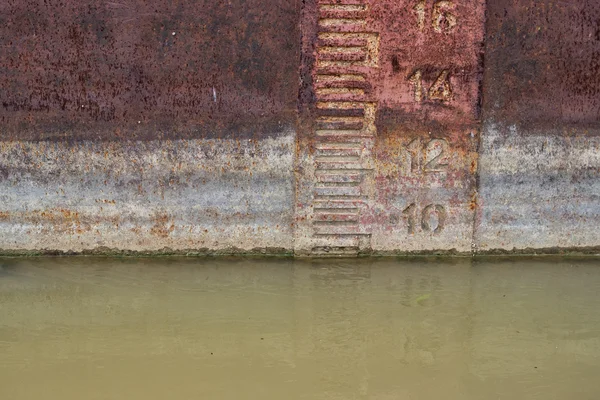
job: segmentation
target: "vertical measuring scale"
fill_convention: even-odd
[[[470,251],[476,204],[475,177],[477,162],[479,83],[481,75],[484,5],[483,1],[408,1],[329,0],[306,2],[303,17],[303,87],[300,94],[301,126],[297,149],[296,224],[295,246],[297,254],[355,255],[361,253],[436,250]]]

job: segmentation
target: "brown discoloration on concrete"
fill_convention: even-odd
[[[510,125],[515,124],[524,129],[547,133],[563,131],[568,134],[569,129],[578,129],[578,134],[595,135],[600,134],[600,2],[593,0],[554,1],[548,0],[497,0],[489,2],[486,44],[485,107],[486,117],[500,123]]]
[[[219,140],[156,142],[40,142],[3,142],[0,149],[0,171],[4,172],[0,185],[0,248],[4,250],[81,252],[98,248],[119,249],[125,251],[161,251],[165,246],[175,251],[205,248],[216,252],[234,247],[251,251],[258,248],[292,248],[292,171],[293,135],[287,137],[257,141]]]
[[[221,137],[262,137],[276,134],[294,125],[297,94],[297,65],[299,57],[299,2],[286,0],[177,1],[155,0],[127,0],[111,2],[90,0],[44,1],[19,0],[1,2],[0,10],[0,140],[74,139],[113,140]]]

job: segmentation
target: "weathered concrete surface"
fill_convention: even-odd
[[[596,247],[600,245],[600,100],[600,3],[594,0],[581,0],[566,2],[511,0],[489,1],[486,46],[486,70],[484,78],[484,114],[486,121],[482,134],[480,161],[480,216],[474,235],[477,250],[481,251],[566,248],[579,247]]]
[[[108,251],[285,252],[293,248],[293,162],[298,84],[297,67],[300,51],[299,2],[284,0],[233,0],[225,2],[203,1],[126,0],[115,2],[89,0],[11,1],[0,2],[0,168],[0,248],[6,251]]]
[[[592,0],[563,2],[520,0],[234,0],[228,2],[147,0],[100,2],[92,0],[11,0],[0,3],[0,250],[6,252],[166,251],[200,253],[255,252],[340,255],[418,253],[470,253],[502,251],[557,251],[561,248],[600,249],[600,52],[600,4]]]
[[[600,243],[600,178],[600,137],[588,137],[581,135],[520,134],[515,126],[503,129],[497,126],[485,126],[480,165],[481,220],[475,233],[478,250],[549,249],[553,248],[594,247]]]
[[[260,140],[179,140],[167,142],[82,142],[71,144],[60,142],[13,142],[0,144],[0,201],[2,208],[0,215],[0,248],[11,251],[57,250],[78,252],[101,248],[105,250],[204,252],[238,252],[263,251],[280,253],[292,249],[293,215],[293,183],[292,169],[294,140],[293,133],[283,137]]]

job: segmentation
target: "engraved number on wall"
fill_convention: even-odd
[[[434,234],[438,234],[442,232],[445,226],[447,214],[445,209],[442,205],[436,204],[430,204],[420,209],[416,203],[413,203],[403,210],[403,214],[407,219],[407,224],[408,234],[415,234],[419,230],[425,232],[429,232]]]
[[[442,70],[428,90],[424,90],[423,74],[421,70],[417,69],[408,77],[408,81],[413,85],[414,101],[420,103],[425,100],[433,100],[448,101],[452,100],[453,89],[450,80],[450,74],[448,70]]]
[[[420,139],[415,139],[406,146],[406,150],[409,158],[410,170],[411,174],[427,173],[442,172],[446,170],[448,165],[445,161],[449,146],[448,142],[444,139],[434,139],[430,140],[425,143]]]
[[[434,2],[431,12],[430,23],[436,33],[449,33],[454,29],[457,24],[457,18],[453,11],[456,7],[453,2],[444,0]],[[427,0],[419,0],[412,10],[416,13],[417,23],[419,30],[424,31],[427,25]]]

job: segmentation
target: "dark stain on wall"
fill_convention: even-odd
[[[544,0],[496,0],[488,2],[488,13],[486,47],[486,69],[484,79],[484,115],[497,122],[516,125],[528,129],[547,131],[555,128],[566,129],[571,127],[590,134],[598,134],[600,130],[600,3],[596,0],[572,0],[566,1]]]
[[[5,0],[0,8],[0,140],[161,139],[219,137],[263,137],[277,134],[295,123],[298,86],[298,64],[300,57],[299,2],[292,0],[122,0],[108,1],[86,0]]]

